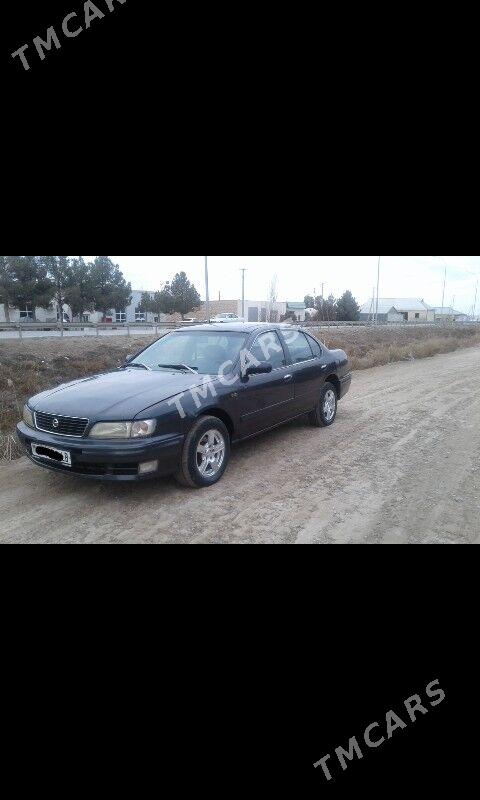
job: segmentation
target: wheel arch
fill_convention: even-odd
[[[215,407],[212,408],[202,409],[197,418],[197,421],[203,417],[208,416],[216,417],[222,421],[225,425],[229,433],[231,439],[233,439],[234,431],[235,428],[234,423],[230,415],[223,409]]]
[[[336,391],[337,397],[337,399],[340,399],[341,391],[341,385],[340,380],[336,374],[332,373],[325,379],[325,383],[329,383],[333,385]]]

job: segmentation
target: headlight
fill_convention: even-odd
[[[139,438],[149,436],[154,432],[156,425],[156,420],[145,420],[137,422],[130,422],[98,423],[94,425],[89,435],[91,438],[104,439],[120,439]]]
[[[133,423],[131,431],[131,438],[137,438],[144,437],[152,435],[155,430],[156,426],[156,420],[142,420]]]
[[[26,425],[31,428],[35,428],[35,426],[33,414],[31,410],[29,409],[28,405],[25,405],[23,411],[23,419]]]

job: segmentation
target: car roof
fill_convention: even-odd
[[[245,333],[251,333],[264,330],[286,330],[284,331],[300,330],[301,326],[295,326],[276,323],[214,323],[210,324],[203,324],[192,326],[187,326],[176,330],[187,331],[209,331]]]

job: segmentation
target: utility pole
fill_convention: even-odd
[[[447,265],[445,262],[444,281],[443,287],[442,304],[442,322],[444,321],[444,317],[445,299],[446,286],[447,272]]]
[[[209,286],[208,263],[208,256],[205,256],[205,276],[206,298],[206,306],[207,322],[210,323],[210,309],[209,290]]]
[[[240,270],[242,273],[242,318],[244,322],[245,320],[245,272],[248,270],[245,268],[241,268]]]
[[[475,296],[473,312],[473,319],[475,322],[476,318],[476,309],[477,305],[478,289],[478,282],[479,284],[478,278],[476,284]]]
[[[382,256],[379,256],[378,263],[377,289],[376,301],[375,320],[375,325],[378,325],[378,320],[379,298],[380,277],[381,257]]]

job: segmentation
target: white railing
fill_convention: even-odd
[[[61,336],[71,331],[82,332],[86,335],[93,335],[100,336],[103,332],[124,331],[128,337],[136,332],[143,333],[150,331],[158,336],[158,332],[202,323],[196,322],[173,321],[154,323],[149,322],[121,323],[64,323],[63,326],[59,323],[37,322],[16,322],[12,323],[0,322],[0,332],[13,332],[18,333],[20,339],[26,334],[48,332],[54,332]]]
[[[0,322],[0,340],[3,333],[17,333],[21,340],[25,334],[30,334],[47,332],[56,333],[61,337],[70,332],[79,332],[87,336],[97,336],[116,331],[123,331],[127,336],[150,333],[157,335],[161,332],[192,325],[205,324],[200,321],[174,321],[154,323],[149,322],[121,323],[64,323],[62,327],[59,323],[30,322],[24,323],[18,322],[12,323]],[[480,325],[480,321],[468,321],[459,322],[443,321],[430,322],[420,321],[380,322],[377,327],[386,327],[390,328],[401,327],[463,327],[467,325]],[[303,327],[327,328],[336,327],[374,327],[374,323],[370,321],[315,321],[308,320],[299,324]]]

